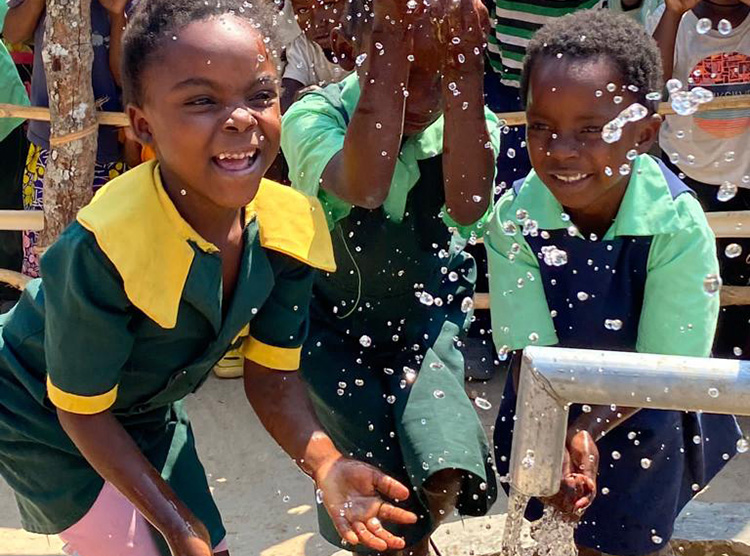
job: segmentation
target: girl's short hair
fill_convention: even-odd
[[[139,105],[143,104],[143,91],[142,76],[147,66],[158,59],[161,46],[176,35],[181,29],[191,23],[230,14],[249,21],[262,37],[268,54],[278,67],[279,53],[276,41],[276,31],[282,17],[271,0],[140,0],[137,5],[131,18],[123,38],[122,74],[124,102]]]
[[[660,53],[656,43],[638,23],[623,15],[614,14],[606,10],[584,10],[558,18],[541,28],[533,37],[528,45],[521,80],[521,102],[526,103],[530,77],[534,67],[540,58],[590,59],[604,57],[610,59],[619,70],[626,86],[638,96],[640,103],[652,110],[656,110],[656,102],[645,98],[649,92],[660,92],[662,87],[662,70]]]

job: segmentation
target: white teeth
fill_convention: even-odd
[[[564,176],[562,175],[554,175],[555,178],[567,183],[578,181],[588,176],[589,175],[579,173],[577,174]]]
[[[220,160],[229,159],[242,160],[240,159],[250,158],[254,156],[257,151],[253,149],[253,151],[244,152],[240,153],[221,153],[216,157]]]

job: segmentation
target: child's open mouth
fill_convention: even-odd
[[[234,172],[240,172],[251,169],[258,157],[260,152],[258,148],[253,148],[243,151],[223,152],[216,156],[212,157],[212,161],[220,168],[225,171]]]

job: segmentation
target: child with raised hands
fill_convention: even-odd
[[[60,535],[69,554],[96,556],[123,554],[193,556],[229,553],[221,517],[211,495],[182,400],[201,385],[212,367],[230,347],[242,347],[246,396],[264,425],[322,492],[323,503],[348,541],[379,551],[404,547],[404,541],[387,532],[380,522],[411,523],[416,516],[385,501],[410,497],[406,487],[373,467],[344,457],[320,426],[296,372],[307,327],[314,269],[335,270],[325,216],[318,201],[262,178],[278,151],[280,127],[279,88],[268,7],[229,0],[207,3],[185,0],[149,0],[138,7],[124,39],[123,80],[131,125],[138,139],[151,147],[157,157],[107,184],[42,258],[42,278],[31,282],[16,307],[0,323],[0,473],[15,492],[24,527],[31,532]]]
[[[338,28],[332,31],[332,46],[339,63],[357,72],[339,83],[304,95],[285,114],[282,125],[282,147],[289,164],[293,188],[318,196],[327,215],[339,271],[320,273],[314,285],[310,336],[303,347],[301,374],[308,386],[318,416],[340,451],[372,463],[412,488],[415,494],[401,506],[419,515],[418,523],[397,529],[407,542],[406,554],[426,555],[430,533],[456,507],[461,514],[482,515],[495,499],[495,484],[486,440],[476,413],[464,390],[464,362],[457,346],[471,319],[476,267],[474,259],[463,250],[467,238],[482,225],[491,202],[495,159],[499,136],[496,119],[483,105],[483,53],[488,12],[479,1],[467,0],[429,5],[407,0],[356,1],[350,2]],[[324,512],[319,512],[321,532],[332,543],[339,537]]]
[[[537,345],[706,357],[710,354],[719,306],[716,286],[718,267],[713,234],[692,191],[660,161],[647,154],[658,134],[660,118],[655,111],[661,85],[660,57],[654,41],[631,19],[600,10],[565,16],[541,29],[528,45],[521,88],[526,107],[528,148],[534,170],[501,198],[487,227],[484,241],[488,251],[494,341],[500,352],[513,352],[517,363],[523,347]],[[633,407],[571,406],[563,484],[559,495],[548,501],[579,522],[574,536],[581,555],[673,555],[669,544],[676,518],[687,502],[711,480],[735,452],[740,433],[733,416],[638,409],[639,392],[633,392]],[[514,423],[518,364],[507,380],[495,430],[496,460],[500,474],[507,473]],[[529,518],[540,517],[539,502],[530,505]]]

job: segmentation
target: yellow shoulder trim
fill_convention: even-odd
[[[331,240],[325,215],[322,207],[316,198],[307,196],[286,186],[264,179],[261,183],[258,193],[247,209],[249,215],[254,215],[258,218],[259,233],[261,245],[265,248],[278,251],[315,268],[334,273],[336,268]]]
[[[163,328],[174,328],[184,287],[195,253],[187,241],[191,241],[207,253],[217,250],[213,245],[201,238],[179,214],[163,188],[156,160],[140,165],[110,182],[99,191],[91,203],[78,212],[77,220],[85,228],[93,233],[99,246],[118,271],[123,281],[126,294],[132,303]]]
[[[250,336],[240,346],[240,351],[245,358],[270,369],[285,371],[295,371],[299,369],[302,348],[285,348],[268,345]]]
[[[111,407],[114,403],[117,397],[118,386],[116,386],[110,391],[100,395],[88,396],[84,396],[68,393],[60,389],[53,384],[49,376],[47,378],[47,391],[48,397],[54,406],[68,412],[85,415],[91,415],[103,412]]]

